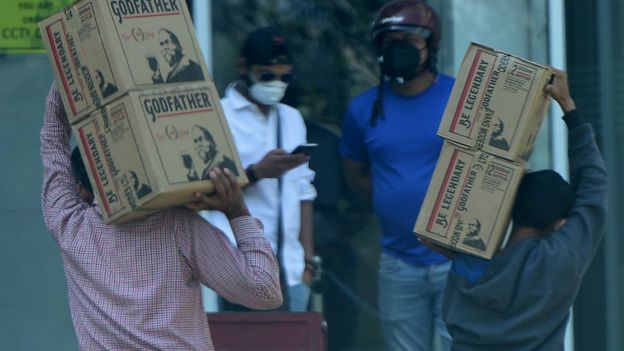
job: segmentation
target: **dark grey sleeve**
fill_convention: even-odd
[[[577,109],[573,109],[575,110],[570,111],[564,115],[562,119],[563,119],[567,126],[569,130],[571,130],[584,123],[585,121],[583,116]]]
[[[561,230],[572,247],[577,262],[582,265],[582,271],[586,270],[594,256],[604,234],[606,218],[607,186],[608,177],[603,158],[597,146],[593,130],[590,124],[581,122],[577,125],[572,124],[568,134],[568,154],[570,165],[571,184],[574,191],[575,200],[574,205],[566,224]]]

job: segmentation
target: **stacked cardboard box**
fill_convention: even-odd
[[[241,184],[247,181],[222,110],[216,88],[211,79],[198,46],[190,16],[184,0],[83,0],[41,22],[40,27],[66,111],[81,150],[104,220],[108,223],[117,223],[192,200],[195,192],[211,192],[213,188],[206,171],[214,166],[227,167],[236,173]]]
[[[417,234],[431,239],[437,243],[450,248],[490,259],[501,245],[508,228],[509,219],[516,191],[551,99],[544,94],[544,88],[551,78],[553,73],[545,67],[504,52],[473,43],[467,50],[442,119],[438,132],[445,140],[433,177],[414,229]]]

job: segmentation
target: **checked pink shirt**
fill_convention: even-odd
[[[45,222],[61,251],[67,282],[70,309],[80,348],[87,350],[212,350],[213,346],[206,317],[201,304],[200,282],[209,287],[228,300],[257,309],[268,309],[280,306],[282,299],[279,285],[278,266],[270,246],[264,237],[260,222],[248,216],[236,218],[231,221],[238,247],[232,246],[221,232],[193,212],[182,208],[170,209],[139,219],[116,225],[105,224],[96,208],[82,201],[78,196],[71,168],[69,144],[71,133],[57,87],[53,85],[48,96],[44,124],[41,134],[41,154],[44,170],[42,205]]]

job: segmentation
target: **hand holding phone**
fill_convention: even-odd
[[[273,149],[266,154],[261,160],[256,163],[249,166],[253,172],[256,179],[258,180],[266,178],[278,178],[290,170],[307,162],[308,162],[309,158],[305,153],[304,155],[305,150],[297,150],[295,155],[295,149],[292,153],[288,153],[285,149]]]
[[[307,144],[302,144],[296,147],[291,153],[292,154],[302,153],[306,155],[309,155],[311,151],[312,150],[319,145],[316,143],[305,143]]]

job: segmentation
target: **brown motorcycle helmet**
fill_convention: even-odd
[[[376,16],[373,25],[372,32],[374,44],[378,50],[381,50],[381,46],[383,34],[392,31],[401,31],[417,33],[427,39],[428,44],[430,48],[434,53],[438,51],[440,44],[442,29],[441,22],[438,15],[429,5],[422,1],[418,0],[395,0],[382,7]]]

